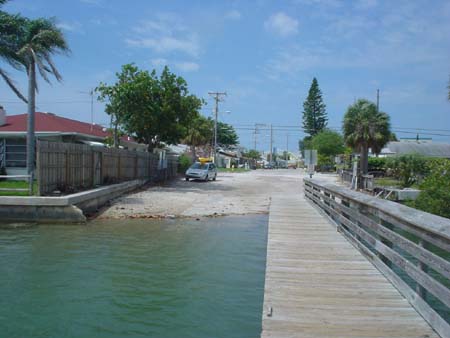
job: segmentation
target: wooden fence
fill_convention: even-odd
[[[372,175],[361,175],[357,178],[360,180],[359,184],[359,188],[370,191],[373,191],[374,187],[374,176]],[[356,177],[354,179],[353,172],[350,170],[342,170],[340,173],[341,178],[342,182],[344,182],[348,183],[353,187],[354,184],[359,183],[355,181]]]
[[[414,307],[442,337],[450,337],[450,220],[430,214],[389,201],[383,200],[330,184],[323,184],[313,180],[305,179],[305,195],[328,214],[337,224],[338,230],[366,255],[371,262],[384,274]]]
[[[102,185],[137,179],[143,179],[154,181],[169,179],[177,174],[178,159],[173,157],[161,160],[157,154],[99,147],[93,147],[86,145],[43,141],[39,141],[37,145],[37,174],[39,195],[48,195],[55,191],[67,193],[89,189]]]

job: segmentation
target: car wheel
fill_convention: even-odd
[[[215,175],[213,179],[213,181],[217,181],[216,180],[217,175]]]
[[[205,180],[205,182],[209,181],[209,177],[210,176],[206,175]]]
[[[189,181],[189,178],[187,177],[184,179],[187,181]]]

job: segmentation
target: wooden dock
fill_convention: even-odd
[[[384,337],[439,337],[436,333],[387,279],[354,247],[340,234],[332,224],[299,193],[298,195],[273,196],[270,208],[264,302],[261,337],[275,337],[279,338],[296,337],[308,338],[317,337]]]

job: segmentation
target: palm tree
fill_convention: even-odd
[[[213,135],[213,121],[200,115],[193,119],[189,126],[187,130],[187,135],[182,141],[191,147],[192,156],[194,162],[196,159],[196,147],[205,145],[210,142]]]
[[[26,19],[18,15],[11,15],[3,11],[0,11],[0,58],[16,69],[23,70],[24,68],[19,56],[17,54],[19,47],[20,37],[23,36]],[[27,101],[25,97],[16,86],[12,79],[4,69],[0,68],[0,76],[19,98],[26,103]],[[0,7],[5,4],[7,0],[0,0]]]
[[[52,60],[52,55],[59,53],[69,53],[68,45],[61,30],[57,28],[53,19],[40,18],[33,20],[26,20],[25,30],[20,42],[21,47],[17,53],[26,69],[28,77],[28,111],[27,156],[27,166],[29,175],[34,175],[35,139],[34,129],[35,125],[34,119],[35,113],[35,97],[38,89],[36,78],[36,67],[41,76],[46,82],[50,83],[49,75],[53,75],[60,82],[62,78]]]
[[[374,153],[379,153],[383,147],[389,140],[391,134],[390,127],[390,118],[386,113],[378,111],[376,104],[364,99],[360,99],[355,103],[349,107],[344,117],[343,124],[343,133],[346,144],[356,151],[360,153],[360,168],[361,174],[367,174],[368,170],[368,153],[370,147]]]

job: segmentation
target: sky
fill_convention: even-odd
[[[212,91],[228,92],[219,108],[219,120],[234,125],[244,147],[253,148],[255,143],[254,124],[273,125],[274,148],[298,150],[298,140],[304,136],[301,128],[302,106],[313,78],[317,78],[326,105],[330,128],[340,130],[345,111],[358,97],[376,101],[376,91],[380,89],[380,109],[390,114],[392,127],[398,137],[431,137],[436,142],[450,142],[450,103],[447,99],[450,70],[450,0],[353,0],[252,0],[189,0],[153,1],[147,0],[11,0],[3,9],[9,13],[19,13],[28,17],[54,17],[66,36],[71,50],[70,56],[58,55],[54,60],[63,77],[63,83],[53,82],[50,86],[41,79],[37,103],[38,111],[46,111],[87,122],[91,120],[89,91],[101,82],[112,83],[123,64],[134,63],[141,68],[160,71],[165,64],[175,73],[185,78],[192,93],[205,99],[207,104],[201,111],[206,116],[212,116],[214,102],[207,92]],[[10,115],[26,112],[26,106],[0,81],[0,103]],[[269,150],[269,127],[259,126],[256,136],[256,149]],[[108,127],[110,118],[104,113],[103,104],[94,102],[94,122]],[[25,94],[27,83],[25,75],[0,64],[8,71]]]

